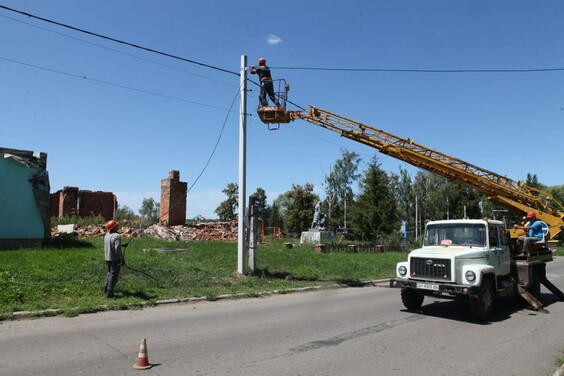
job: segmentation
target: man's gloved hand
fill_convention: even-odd
[[[125,258],[122,258],[120,261],[120,265],[123,266],[125,266]]]

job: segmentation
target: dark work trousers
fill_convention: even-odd
[[[104,291],[108,297],[114,296],[114,289],[116,284],[117,284],[121,267],[119,259],[116,261],[106,261],[108,268],[108,272],[106,277],[106,281],[104,287]]]
[[[268,102],[266,98],[267,94],[273,103],[277,106],[279,106],[279,103],[276,98],[274,92],[273,82],[270,80],[261,81],[260,91],[260,95],[259,98],[261,106],[264,107],[268,106]]]

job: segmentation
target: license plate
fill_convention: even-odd
[[[417,283],[417,288],[430,290],[439,291],[439,285],[435,284],[421,283]]]

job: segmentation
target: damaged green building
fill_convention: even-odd
[[[50,186],[47,168],[47,153],[4,148],[0,147],[0,249],[8,249],[34,247],[41,246],[50,240]]]

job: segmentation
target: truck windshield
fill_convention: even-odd
[[[424,246],[428,246],[443,245],[447,246],[452,245],[457,245],[479,247],[485,247],[486,241],[486,226],[482,224],[472,224],[453,223],[449,224],[431,224],[427,225],[424,240]]]

